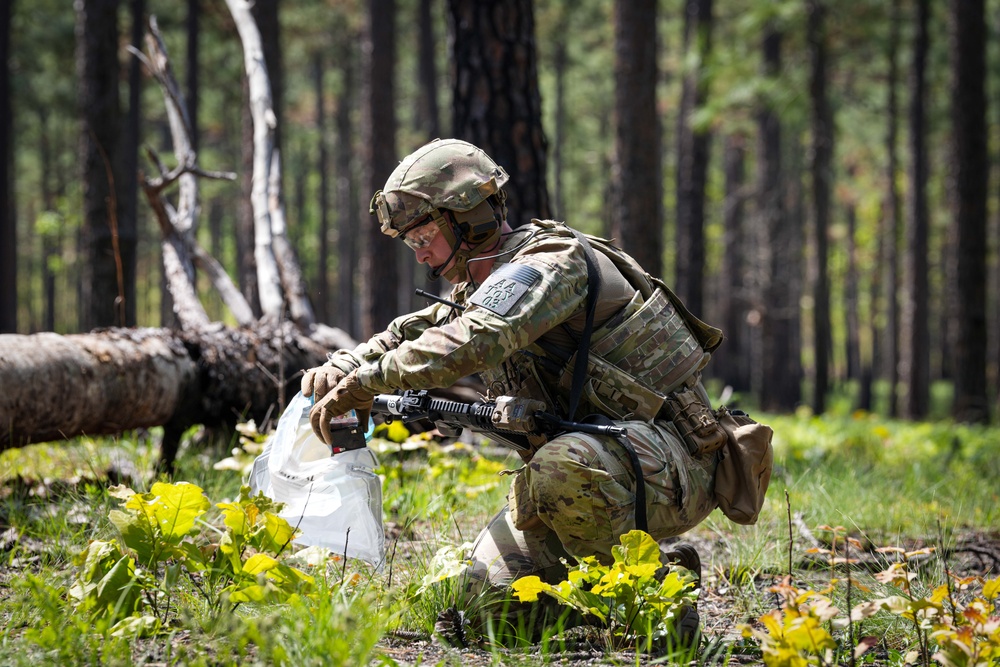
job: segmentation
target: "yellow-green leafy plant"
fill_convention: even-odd
[[[251,498],[248,487],[242,487],[238,501],[219,503],[224,528],[215,527],[200,520],[212,505],[201,488],[191,483],[156,483],[146,493],[138,493],[125,486],[112,487],[110,494],[124,503],[109,514],[121,537],[117,539],[92,541],[75,559],[79,569],[69,595],[76,600],[78,611],[117,623],[113,631],[129,634],[155,632],[169,620],[172,601],[181,575],[186,575],[197,592],[206,600],[213,612],[218,612],[226,601],[234,606],[243,602],[283,602],[312,589],[313,577],[279,560],[297,531],[277,514],[277,504],[261,494]]]
[[[606,630],[611,644],[616,647],[638,644],[648,649],[654,646],[663,646],[674,633],[674,624],[684,608],[696,604],[698,591],[695,587],[696,575],[681,567],[661,565],[659,546],[646,532],[635,530],[620,537],[621,544],[612,548],[614,561],[609,565],[601,564],[596,557],[586,557],[569,570],[567,579],[555,585],[548,584],[536,576],[523,577],[512,584],[515,598],[523,602],[536,602],[541,594],[552,597],[560,603],[600,622]]]
[[[821,592],[799,589],[786,577],[783,581],[769,589],[781,599],[781,606],[758,618],[764,629],[759,629],[748,624],[741,625],[743,637],[756,639],[759,643],[763,661],[768,667],[803,667],[807,665],[824,665],[833,664],[833,651],[838,645],[824,624],[834,620],[839,612],[827,595],[828,591]]]
[[[952,577],[952,580],[938,586],[926,596],[917,595],[911,585],[917,575],[910,570],[909,562],[913,557],[930,554],[931,548],[908,551],[894,547],[884,547],[880,552],[901,554],[901,561],[894,563],[875,577],[882,583],[899,590],[904,594],[877,598],[857,606],[852,611],[852,618],[861,620],[881,611],[886,611],[911,621],[917,630],[918,648],[906,656],[907,663],[928,665],[932,662],[948,667],[988,667],[1000,664],[1000,610],[996,607],[1000,594],[1000,577],[988,581],[978,577]],[[981,583],[981,591],[976,595],[973,586]]]

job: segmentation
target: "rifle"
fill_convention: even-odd
[[[506,396],[497,398],[495,402],[464,402],[435,398],[425,390],[409,390],[394,394],[380,394],[373,399],[372,414],[382,414],[387,424],[399,419],[403,424],[421,419],[431,420],[444,436],[457,436],[464,427],[476,432],[487,433],[499,443],[519,451],[530,451],[538,447],[532,445],[530,435],[551,437],[566,432],[581,432],[622,438],[627,435],[627,429],[621,426],[567,421],[545,412],[545,404],[538,400]]]

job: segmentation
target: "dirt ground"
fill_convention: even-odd
[[[707,664],[752,665],[761,663],[759,654],[750,649],[741,652],[742,643],[738,626],[756,620],[740,609],[743,604],[712,557],[724,545],[705,539],[686,539],[696,546],[703,559],[703,583],[699,606],[703,637],[701,657]],[[483,666],[496,664],[494,653],[474,647],[458,648],[445,646],[435,638],[416,634],[400,633],[384,638],[380,644],[380,651],[399,665],[460,665]],[[567,641],[567,650],[560,652],[549,651],[546,657],[539,648],[499,652],[503,665],[529,665],[544,661],[554,664],[582,667],[586,665],[639,665],[662,664],[662,658],[626,652],[609,653],[601,650],[597,637],[579,633]],[[1000,531],[968,531],[954,537],[954,546],[946,556],[948,570],[955,576],[996,576],[1000,571]],[[850,554],[857,562],[853,568],[875,572],[885,569],[884,557],[872,551]],[[796,573],[814,571],[820,578],[828,567],[817,555],[816,560],[793,562]],[[767,589],[782,578],[781,574],[760,573],[753,583],[762,596],[771,595]],[[919,539],[898,545],[912,551],[929,545]],[[873,650],[877,659],[886,657],[885,647],[876,646]],[[732,652],[727,663],[723,658],[731,647]]]

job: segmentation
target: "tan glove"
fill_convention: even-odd
[[[305,371],[301,383],[301,392],[305,397],[314,399],[316,403],[331,391],[348,374],[333,365],[323,365]]]
[[[310,421],[313,431],[325,444],[332,445],[332,439],[330,425],[332,419],[345,415],[353,409],[356,413],[359,423],[359,428],[366,429],[370,415],[373,399],[376,394],[362,387],[358,382],[356,371],[352,371],[331,391],[321,400],[317,401],[309,413]]]

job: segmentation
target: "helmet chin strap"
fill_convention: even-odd
[[[448,258],[441,265],[428,269],[427,276],[429,280],[437,280],[443,274],[448,281],[455,283],[469,280],[468,265],[470,260],[482,254],[495,246],[500,237],[500,225],[485,239],[470,248],[462,248],[464,237],[464,233],[458,224],[449,218],[447,225],[442,226],[441,230],[452,245],[452,250]],[[454,264],[449,270],[444,269],[454,258]]]

